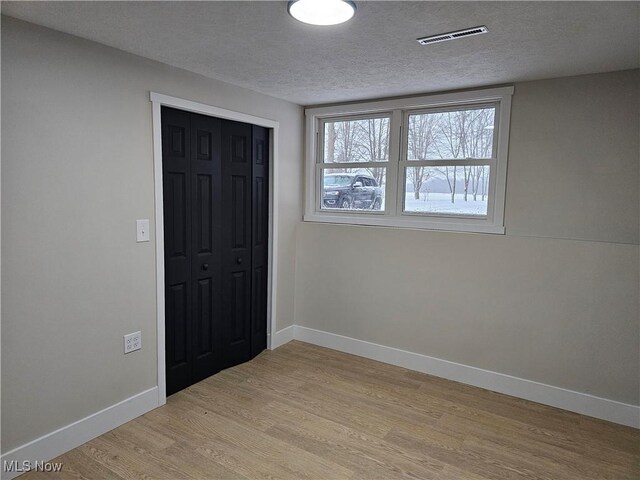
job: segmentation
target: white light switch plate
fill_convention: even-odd
[[[141,330],[124,336],[124,353],[126,354],[141,349]]]
[[[136,227],[137,231],[136,240],[138,242],[147,242],[150,240],[149,231],[149,219],[140,219],[136,221]]]

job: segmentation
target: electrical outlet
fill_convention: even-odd
[[[139,331],[124,336],[124,353],[127,354],[140,349],[142,344],[141,339],[141,332]]]

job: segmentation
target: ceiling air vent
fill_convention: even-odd
[[[417,42],[423,45],[453,40],[459,38],[476,35],[483,34],[488,32],[487,26],[479,26],[475,27],[441,34],[419,38],[418,37]]]

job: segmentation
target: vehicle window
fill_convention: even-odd
[[[351,184],[352,177],[347,175],[326,175],[324,178],[324,187],[335,186],[347,186]]]

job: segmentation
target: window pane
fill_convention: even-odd
[[[389,158],[389,132],[390,118],[372,118],[341,121],[329,121],[324,123],[324,163],[378,162],[386,162]]]
[[[403,211],[408,212],[451,215],[486,216],[487,212],[490,166],[442,166],[440,167],[407,167],[406,172],[405,205]]]
[[[322,169],[322,182],[321,203],[322,209],[341,210],[349,210],[362,212],[373,210],[377,211],[385,209],[385,202],[386,168],[371,168],[367,169],[355,168],[347,169]]]
[[[470,158],[481,159],[492,157],[495,114],[495,107],[485,107],[472,109],[416,114],[409,115],[408,136],[408,160],[466,159]]]

